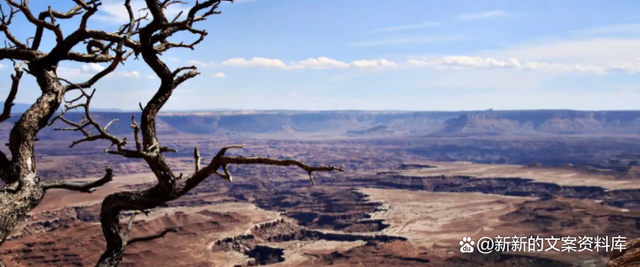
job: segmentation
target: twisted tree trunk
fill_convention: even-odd
[[[31,73],[35,76],[43,92],[37,100],[21,117],[11,131],[9,141],[12,160],[6,167],[8,185],[0,193],[0,247],[20,220],[24,218],[29,211],[39,204],[44,196],[44,191],[37,173],[34,152],[34,144],[37,133],[44,127],[55,112],[59,108],[64,96],[64,88],[60,83],[53,68],[46,69],[36,66],[30,66]]]
[[[15,75],[11,76],[12,82],[10,91],[5,101],[0,118],[0,123],[11,117],[11,108],[17,93],[25,64],[27,72],[35,78],[42,93],[32,106],[22,114],[11,130],[8,144],[12,159],[0,151],[0,179],[6,184],[0,191],[0,247],[4,243],[19,221],[42,200],[47,189],[58,188],[90,193],[97,187],[111,181],[112,174],[110,168],[104,177],[96,181],[84,184],[70,183],[63,181],[50,181],[42,182],[37,172],[34,148],[37,133],[51,123],[51,119],[63,102],[65,93],[72,90],[88,88],[113,71],[131,52],[126,57],[122,47],[137,47],[137,43],[130,38],[135,32],[132,23],[115,33],[87,29],[87,24],[90,17],[97,12],[101,1],[72,0],[76,4],[67,12],[56,11],[51,8],[34,15],[29,5],[29,1],[6,0],[6,5],[0,6],[0,9],[10,8],[9,12],[2,10],[0,18],[0,32],[5,38],[5,47],[0,49],[0,60],[8,59],[14,63]],[[72,61],[86,63],[111,63],[108,67],[94,75],[85,82],[74,84],[57,76],[57,66],[62,61]],[[18,12],[24,15],[25,22],[36,26],[35,35],[27,39],[27,43],[21,42],[9,29],[14,17]],[[56,19],[70,19],[81,15],[78,28],[66,37],[62,32],[69,27],[60,27]],[[38,50],[45,31],[52,33],[55,37],[50,51],[46,52]],[[87,39],[87,53],[79,52],[73,48]],[[109,51],[114,51],[116,55],[110,55]],[[61,80],[70,85],[63,86]],[[112,45],[118,42],[117,49]],[[4,265],[0,259],[0,267]]]
[[[24,218],[27,213],[39,204],[44,195],[44,191],[37,180],[37,176],[26,177],[16,192],[7,190],[0,192],[0,246],[4,243],[6,239],[13,230],[20,220]]]

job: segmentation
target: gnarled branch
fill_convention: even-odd
[[[43,181],[42,186],[44,190],[55,189],[63,189],[77,191],[85,193],[90,193],[94,192],[97,188],[102,186],[109,182],[113,180],[113,170],[109,167],[105,167],[105,175],[101,178],[95,181],[90,182],[82,184],[75,183],[71,183],[66,181],[55,180]]]
[[[172,232],[177,234],[180,228],[178,227],[170,227],[164,229],[153,235],[137,237],[129,239],[126,244],[129,245],[139,242],[149,241],[157,239],[162,238],[168,233]]]
[[[64,39],[62,31],[59,26],[49,22],[47,22],[43,19],[36,18],[31,11],[29,5],[28,6],[29,1],[23,1],[19,4],[12,0],[6,0],[8,4],[20,10],[28,21],[33,24],[40,28],[45,28],[52,31],[55,35],[58,42],[60,42]],[[34,43],[39,45],[42,34],[39,39],[34,39]],[[34,50],[36,50],[38,46],[34,46]]]
[[[65,87],[65,91],[69,91],[77,89],[83,89],[88,88],[94,85],[98,81],[115,70],[118,64],[128,57],[131,53],[130,52],[127,56],[123,56],[123,51],[118,51],[114,59],[112,59],[111,63],[108,67],[94,75],[88,80],[84,82],[76,84],[70,84]]]
[[[340,168],[332,166],[310,166],[300,161],[292,160],[275,160],[267,158],[250,158],[224,155],[230,149],[244,147],[240,145],[224,146],[206,166],[201,166],[200,150],[194,147],[195,171],[184,182],[178,183],[180,177],[176,177],[162,153],[174,150],[161,146],[157,136],[156,123],[157,115],[170,98],[174,90],[183,82],[198,75],[197,69],[193,66],[182,67],[172,71],[158,56],[168,49],[179,47],[191,48],[200,43],[206,35],[206,31],[193,29],[194,22],[205,20],[208,16],[219,13],[216,9],[223,0],[209,0],[196,3],[188,12],[186,19],[182,20],[177,16],[170,21],[165,14],[165,10],[168,5],[181,2],[174,0],[145,0],[146,8],[152,16],[151,21],[143,27],[133,27],[134,22],[121,28],[121,32],[134,28],[138,33],[139,41],[128,43],[127,47],[135,46],[134,50],[136,55],[140,54],[145,62],[159,78],[161,83],[157,91],[145,106],[140,105],[142,112],[139,126],[133,119],[131,123],[135,136],[139,128],[141,139],[141,148],[137,145],[137,152],[146,153],[144,159],[157,178],[157,183],[152,187],[136,191],[117,192],[106,197],[102,204],[101,213],[101,225],[108,245],[96,266],[116,266],[122,258],[127,245],[135,242],[155,239],[163,236],[167,230],[148,237],[129,239],[132,219],[124,232],[119,217],[122,212],[145,210],[161,206],[186,194],[209,176],[216,174],[230,181],[234,181],[228,166],[232,164],[258,164],[280,166],[296,166],[306,171],[310,176],[311,183],[315,184],[311,173],[317,172],[344,171]],[[190,44],[170,42],[168,38],[179,32],[186,32],[199,35],[196,41]],[[118,34],[112,36],[103,36],[112,42],[118,40]],[[125,6],[129,12],[131,22],[133,18],[127,0]],[[202,14],[197,14],[204,10]]]
[[[228,165],[233,164],[245,165],[252,164],[279,166],[296,166],[306,171],[309,175],[312,185],[315,185],[315,181],[312,176],[312,172],[331,172],[333,171],[344,172],[344,168],[333,166],[310,166],[301,161],[293,160],[280,160],[261,157],[252,157],[230,156],[225,155],[228,150],[234,148],[244,148],[244,145],[230,145],[222,148],[210,162],[208,165],[196,172],[183,183],[177,186],[174,191],[173,195],[178,197],[185,194],[195,187],[206,178],[213,174],[217,175],[228,181],[234,181],[228,169]],[[221,168],[223,169],[223,174],[217,171]]]
[[[226,151],[231,148],[243,148],[243,145],[233,145],[222,148],[212,160],[209,166],[222,166],[224,173],[223,175],[216,171],[215,173],[229,181],[232,181],[232,177],[228,170],[228,164],[256,164],[278,166],[295,166],[305,170],[308,174],[312,185],[316,185],[312,175],[313,172],[328,172],[335,171],[344,172],[342,168],[334,166],[317,166],[317,167],[306,165],[304,162],[295,160],[281,160],[262,157],[244,157],[240,156],[234,157],[225,156]]]
[[[10,118],[11,114],[11,110],[14,105],[14,101],[18,90],[21,77],[22,77],[23,71],[18,68],[20,67],[16,67],[15,70],[15,74],[11,74],[12,83],[11,88],[9,94],[8,94],[4,104],[4,108],[2,114],[0,114],[0,123]]]
[[[1,5],[0,8],[0,15],[1,13],[0,22],[1,22],[0,26],[0,30],[4,32],[5,35],[8,40],[13,43],[13,46],[20,49],[27,49],[27,45],[26,45],[21,42],[10,32],[9,27],[12,21],[15,14],[19,12],[20,11],[16,9],[12,6],[8,6],[11,8],[10,9],[9,15],[6,15]]]
[[[91,117],[90,108],[91,101],[95,92],[95,88],[89,95],[82,89],[80,89],[81,95],[75,99],[67,102],[64,109],[55,117],[50,121],[48,125],[53,125],[57,119],[72,127],[64,128],[53,128],[57,131],[74,131],[83,133],[84,138],[73,141],[69,148],[84,142],[99,140],[107,140],[111,142],[111,146],[116,146],[117,150],[113,151],[105,149],[105,153],[122,155],[131,158],[143,158],[149,155],[143,151],[126,150],[126,138],[122,139],[109,133],[108,130],[109,126],[117,120],[112,120],[104,127],[103,127]],[[76,109],[79,108],[84,108],[84,116],[80,122],[74,122],[67,119],[63,116],[70,110]],[[75,104],[79,101],[84,98],[86,102]],[[96,130],[98,133],[92,133],[91,130]]]
[[[11,130],[8,145],[11,152],[11,161],[4,154],[0,153],[0,177],[8,185],[1,198],[0,229],[0,245],[4,242],[10,232],[24,216],[42,200],[46,189],[59,188],[88,192],[110,180],[108,177],[86,184],[69,183],[62,181],[40,181],[37,172],[34,146],[38,133],[46,126],[48,121],[60,120],[72,127],[63,129],[81,132],[84,136],[83,140],[88,141],[103,139],[109,140],[118,145],[118,149],[107,153],[120,154],[126,157],[147,157],[148,153],[124,149],[125,140],[116,137],[108,133],[109,124],[101,128],[86,111],[86,119],[79,122],[73,122],[61,116],[67,110],[80,107],[88,108],[93,93],[88,94],[80,89],[82,96],[87,98],[88,102],[83,105],[72,103],[64,109],[59,118],[52,119],[64,100],[67,89],[81,87],[88,88],[111,71],[132,53],[139,53],[140,42],[133,40],[133,35],[138,33],[140,19],[130,23],[120,31],[113,33],[87,29],[90,18],[97,12],[100,0],[72,0],[76,4],[66,12],[59,12],[50,7],[37,15],[30,9],[28,0],[5,0],[11,10],[5,13],[6,9],[0,9],[0,35],[5,35],[5,47],[0,49],[0,60],[7,59],[27,64],[25,71],[36,78],[41,94],[24,113]],[[59,62],[64,60],[89,63],[111,63],[109,68],[81,84],[63,86],[57,72]],[[22,42],[8,29],[18,11],[26,18],[26,22],[35,26],[35,35]],[[11,114],[10,108],[16,93],[20,72],[13,77],[13,85],[6,101],[6,105],[0,116],[0,120],[6,120]],[[58,22],[70,18],[77,18],[78,28],[66,37]],[[53,47],[48,52],[40,51],[46,31],[50,31],[55,38],[49,46]],[[77,52],[76,46],[84,41],[89,48],[88,53]],[[130,53],[124,51],[123,47],[131,49]],[[83,141],[78,139],[75,144]],[[110,55],[111,50],[116,53]],[[116,43],[118,47],[114,49]]]
[[[201,158],[198,147],[195,147],[194,150],[195,168],[195,172],[198,172],[200,170],[201,166]]]
[[[48,11],[42,11],[39,15],[37,20],[45,22],[47,17],[51,18],[51,24],[54,25],[56,18],[63,19],[69,19],[77,15],[82,13],[81,9],[84,7],[80,4],[78,4],[71,9],[67,12],[59,12],[51,9],[50,5]],[[31,49],[36,50],[39,48],[43,34],[46,24],[44,23],[39,24],[41,25],[37,25],[36,31],[32,45]],[[89,8],[85,3],[86,9],[90,9]]]

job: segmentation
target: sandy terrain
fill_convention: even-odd
[[[515,210],[515,206],[533,198],[513,197],[473,193],[448,193],[400,190],[374,189],[359,189],[363,193],[369,195],[370,201],[383,203],[384,210],[372,214],[372,219],[384,219],[390,226],[382,231],[383,234],[407,237],[414,244],[430,248],[442,246],[456,245],[463,236],[474,236],[484,229],[490,229],[500,224],[499,217]]]
[[[456,175],[473,176],[479,178],[511,177],[526,178],[532,179],[540,182],[553,183],[566,186],[597,186],[611,190],[624,189],[633,189],[640,188],[640,183],[632,180],[616,180],[614,176],[599,174],[589,174],[579,170],[564,168],[531,167],[516,165],[509,165],[477,164],[466,162],[442,162],[426,161],[420,163],[438,167],[436,168],[429,168],[405,170],[398,170],[399,173],[409,176],[423,176]]]
[[[193,266],[199,264],[209,264],[205,266],[231,266],[244,263],[249,259],[246,255],[232,251],[226,252],[211,252],[211,246],[219,239],[245,234],[256,225],[280,219],[279,213],[260,209],[250,203],[221,203],[193,208],[189,207],[168,208],[150,212],[149,216],[141,215],[137,216],[131,231],[131,237],[154,234],[167,227],[181,227],[178,233],[170,233],[164,238],[150,242],[135,244],[128,248],[120,266],[155,266],[159,262],[171,262],[177,266]],[[69,228],[28,236],[17,241],[8,241],[3,248],[10,253],[4,256],[9,266],[33,266],[19,264],[25,253],[36,255],[40,262],[49,262],[55,266],[65,266],[81,264],[87,266],[94,262],[103,250],[104,242],[98,223],[75,223]],[[24,244],[38,244],[32,249],[27,249],[29,245]],[[123,216],[122,223],[126,224],[128,217]],[[74,251],[73,256],[69,256],[68,250]]]
[[[148,217],[140,216],[139,227],[133,229],[136,234],[143,235],[152,234],[162,228],[172,226],[185,227],[186,231],[196,234],[182,234],[159,240],[154,254],[162,255],[164,251],[189,256],[182,259],[180,264],[185,265],[207,262],[214,263],[218,266],[231,266],[243,263],[249,259],[245,255],[235,252],[212,252],[211,248],[214,242],[221,239],[247,233],[255,225],[279,219],[280,215],[275,212],[266,211],[247,203],[224,203],[204,207],[192,208],[172,208],[159,211]],[[233,219],[241,219],[228,224],[223,228],[213,227],[211,216],[206,215],[211,212],[221,214],[232,214]],[[146,251],[149,246],[144,244],[139,247],[134,246],[126,253],[134,254]],[[135,257],[127,257],[124,261],[139,262]],[[186,215],[175,214],[183,211]],[[149,258],[143,261],[149,262]]]
[[[278,263],[271,266],[305,266],[303,265],[299,265],[310,259],[318,258],[316,255],[328,254],[335,251],[342,252],[365,244],[365,241],[346,242],[318,240],[316,241],[293,241],[277,243],[266,243],[263,245],[285,249],[284,262]]]

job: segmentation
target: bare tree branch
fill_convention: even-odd
[[[240,156],[234,157],[225,156],[226,151],[231,148],[243,148],[243,145],[233,145],[222,148],[212,160],[209,166],[222,166],[224,174],[216,172],[215,173],[229,181],[232,181],[232,177],[227,168],[229,164],[256,164],[278,166],[295,166],[305,170],[308,174],[312,185],[316,185],[311,172],[327,172],[336,171],[343,172],[343,168],[332,166],[323,166],[315,167],[304,164],[302,161],[292,160],[280,160],[261,157],[244,157]]]
[[[42,182],[42,186],[44,190],[55,189],[64,189],[82,192],[87,193],[91,193],[99,187],[104,185],[109,182],[113,180],[113,172],[110,167],[106,167],[105,170],[106,172],[104,176],[98,180],[82,184],[72,183],[64,181],[56,180],[51,180]]]
[[[195,167],[195,172],[198,172],[200,170],[201,166],[201,158],[198,147],[195,147],[194,149]]]
[[[133,115],[131,121],[132,119],[132,123],[130,126],[134,131],[134,139],[136,146],[136,151],[142,151],[142,147],[139,138],[139,134],[140,130],[138,125],[136,121],[135,120],[135,115]]]
[[[10,91],[6,99],[4,104],[4,108],[2,114],[0,114],[0,123],[3,122],[11,117],[11,110],[14,105],[14,101],[17,94],[17,92],[19,88],[19,83],[23,73],[23,71],[18,68],[15,68],[15,74],[11,74],[12,83]]]
[[[309,175],[310,180],[313,186],[315,182],[312,176],[312,172],[327,172],[336,171],[343,172],[342,168],[334,166],[325,166],[315,167],[304,164],[302,161],[292,160],[281,160],[259,157],[226,157],[226,156],[216,160],[216,164],[220,164],[224,167],[230,164],[257,164],[279,166],[296,166],[306,171]],[[228,171],[225,170],[225,173],[228,174]]]
[[[162,153],[176,150],[161,145],[158,139],[156,128],[157,115],[170,98],[174,90],[181,84],[199,74],[195,66],[187,66],[172,70],[158,57],[161,53],[173,48],[193,48],[202,41],[207,34],[204,30],[193,29],[194,22],[203,21],[209,16],[219,13],[216,9],[223,0],[209,0],[195,3],[188,12],[185,20],[179,20],[180,14],[169,21],[165,14],[167,6],[182,2],[174,0],[145,0],[146,8],[151,15],[151,21],[142,28],[135,21],[128,1],[124,2],[129,14],[129,25],[123,25],[118,33],[135,30],[140,40],[128,42],[129,38],[119,39],[120,34],[101,36],[101,40],[118,41],[141,55],[144,61],[160,79],[160,85],[152,98],[144,107],[140,104],[142,112],[139,125],[132,117],[132,127],[136,141],[136,150],[130,153],[142,153],[147,164],[157,178],[157,182],[154,186],[136,191],[124,191],[111,194],[103,201],[101,209],[101,223],[107,244],[107,248],[101,256],[96,266],[117,266],[121,259],[127,246],[136,242],[155,239],[164,236],[170,229],[151,236],[129,239],[133,217],[124,231],[119,218],[121,212],[146,210],[161,206],[186,194],[208,177],[215,174],[229,181],[234,181],[229,168],[229,164],[258,164],[278,166],[296,166],[304,170],[309,174],[311,183],[315,184],[312,173],[317,172],[344,171],[340,168],[332,166],[310,166],[300,161],[292,160],[277,160],[265,158],[226,156],[228,149],[244,147],[240,145],[224,146],[206,166],[202,166],[199,148],[194,148],[195,170],[182,184],[177,182],[183,175],[176,177]],[[167,39],[180,31],[197,35],[197,40],[190,44],[179,42],[171,42]],[[98,49],[91,49],[88,53],[98,52]],[[111,151],[112,154],[123,154],[118,151]],[[138,142],[138,130],[142,140]]]
[[[132,228],[133,223],[137,214],[137,212],[132,214],[127,225],[127,227],[124,234],[126,238],[127,236],[127,239]]]
[[[51,181],[43,182],[38,175],[36,165],[35,145],[37,135],[48,123],[59,120],[72,127],[61,129],[81,132],[85,137],[73,144],[102,139],[109,140],[117,146],[117,150],[104,152],[135,158],[152,157],[148,152],[125,149],[126,140],[111,135],[108,130],[113,121],[102,127],[91,117],[88,111],[93,93],[88,94],[81,89],[81,97],[71,102],[57,118],[52,119],[64,100],[65,94],[69,88],[88,88],[112,71],[132,53],[139,53],[141,44],[133,39],[133,35],[138,34],[141,18],[135,20],[115,33],[87,29],[90,19],[98,10],[100,0],[72,0],[76,4],[64,13],[49,7],[36,16],[30,8],[28,0],[6,0],[10,9],[6,12],[0,6],[0,30],[5,37],[5,47],[0,49],[0,60],[5,59],[27,64],[24,70],[18,70],[12,78],[13,84],[0,118],[6,121],[11,114],[11,105],[15,97],[22,71],[34,76],[42,93],[16,122],[10,132],[8,145],[11,152],[11,160],[0,152],[0,178],[10,186],[4,187],[12,190],[0,191],[0,245],[4,242],[20,220],[42,200],[47,189],[61,188],[86,192],[90,192],[112,179],[109,169],[106,176],[99,180],[85,184],[67,183],[63,181]],[[57,76],[58,63],[63,60],[90,63],[110,63],[109,68],[97,74],[87,81],[76,85],[62,86],[64,79]],[[26,39],[24,44],[9,29],[16,13],[22,13],[29,24],[35,25],[35,35]],[[79,17],[78,28],[65,37],[58,21]],[[62,117],[65,111],[75,108],[85,108],[85,120],[74,122]],[[40,51],[46,31],[52,32],[56,41],[50,45],[54,48],[46,52]],[[73,51],[79,43],[87,43],[87,54]],[[87,102],[83,104],[75,104],[82,98],[86,98]],[[161,151],[170,151],[170,149],[160,147]],[[123,47],[129,48],[131,52],[124,51]]]
[[[117,56],[105,54],[87,54],[70,51],[68,54],[63,57],[62,56],[62,60],[67,60],[84,63],[105,63],[113,61]],[[122,58],[125,59],[125,57]]]
[[[43,20],[36,18],[31,11],[28,5],[29,1],[22,1],[22,4],[19,4],[12,0],[6,0],[8,4],[20,10],[29,22],[35,25],[39,28],[45,28],[54,32],[56,37],[56,41],[60,42],[64,39],[62,31],[59,26],[52,23],[47,22]],[[42,35],[40,35],[40,38],[34,39],[34,43],[39,45]],[[37,46],[34,46],[33,50],[37,50]]]
[[[7,39],[12,42],[14,47],[21,49],[27,49],[27,46],[21,42],[14,36],[11,33],[9,29],[9,25],[10,25],[15,14],[19,12],[19,10],[17,10],[12,6],[8,6],[10,7],[10,11],[8,17],[5,13],[1,5],[0,8],[0,15],[1,13],[0,22],[1,20],[0,30],[4,32]]]
[[[233,164],[239,164],[243,165],[250,164],[254,164],[278,166],[296,166],[306,171],[309,175],[312,185],[316,185],[312,175],[313,172],[331,172],[333,171],[344,172],[343,168],[334,166],[309,166],[301,161],[293,160],[281,160],[259,157],[230,157],[225,155],[228,150],[234,148],[243,148],[243,145],[230,145],[222,148],[210,162],[209,164],[195,173],[183,183],[177,186],[174,191],[173,195],[180,197],[185,194],[195,187],[206,178],[213,174],[217,175],[228,181],[234,181],[228,169],[228,165]],[[223,168],[223,173],[218,172],[218,168]]]
[[[90,111],[90,104],[95,92],[95,88],[89,95],[82,89],[80,89],[81,93],[79,97],[68,102],[68,103],[62,111],[47,124],[52,126],[55,121],[59,120],[72,127],[66,128],[53,128],[57,131],[80,131],[85,137],[74,141],[73,141],[70,148],[80,143],[99,140],[107,140],[111,142],[111,146],[116,146],[117,150],[113,151],[105,148],[104,153],[117,154],[131,158],[143,158],[149,156],[148,154],[143,151],[137,150],[130,150],[126,149],[126,138],[122,139],[109,133],[108,128],[115,120],[110,121],[107,125],[103,127],[96,121],[92,117]],[[76,109],[79,108],[84,108],[84,118],[79,122],[74,122],[67,119],[63,116],[70,110]],[[76,102],[81,100],[83,97],[86,101],[83,103],[76,104]],[[99,133],[94,134],[89,130],[95,130]],[[62,80],[68,82],[64,79],[60,78]]]
[[[98,40],[108,41],[114,43],[118,43],[123,40],[125,41],[124,44],[127,47],[135,51],[139,51],[140,43],[127,37],[123,34],[127,31],[123,31],[118,33],[109,33],[102,31],[87,29],[86,32],[87,37]]]
[[[106,68],[93,76],[88,80],[84,82],[77,84],[70,84],[65,87],[65,91],[69,91],[77,89],[83,89],[88,88],[94,85],[98,81],[115,70],[118,64],[124,59],[121,51],[117,53],[116,57],[112,60],[110,65]]]
[[[51,18],[51,24],[54,25],[55,23],[55,18],[64,19],[69,19],[77,15],[82,13],[81,9],[84,7],[82,5],[78,4],[71,9],[67,12],[62,13],[51,9],[50,5],[48,11],[44,11],[39,14],[38,20],[45,22],[47,17]],[[44,31],[45,25],[46,24],[37,25],[36,31],[32,45],[31,49],[36,50],[39,48]],[[87,10],[89,7],[85,5]]]
[[[130,245],[139,242],[149,241],[157,239],[162,238],[168,233],[172,232],[177,234],[180,228],[178,227],[169,227],[153,235],[138,237],[132,238],[127,241],[127,245]]]
[[[35,61],[39,59],[43,58],[48,54],[40,51],[31,50],[27,49],[9,48],[0,48],[0,60],[5,59],[10,59],[26,61]]]

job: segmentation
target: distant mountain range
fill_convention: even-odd
[[[407,135],[525,135],[550,134],[640,134],[640,111],[586,111],[564,110],[524,110],[502,111],[485,110],[481,111],[424,112],[358,111],[332,111],[312,112],[308,111],[258,112],[247,114],[238,113],[212,114],[162,114],[158,117],[171,126],[184,132],[199,134],[245,133],[259,134],[280,133],[285,129],[287,134],[296,133],[321,133],[354,136]]]
[[[277,110],[262,111],[256,110],[212,110],[210,111],[177,111],[162,113],[158,116],[158,130],[165,134],[198,134],[228,136],[243,135],[277,135],[288,136],[300,134],[311,135],[354,137],[397,136],[461,136],[563,134],[640,134],[640,111],[586,111],[566,110],[452,111],[422,111],[418,112],[400,111],[311,111]],[[121,121],[112,125],[110,131],[117,133],[130,133],[131,129],[126,121],[130,120],[132,114],[139,115],[140,111],[127,111],[115,109],[94,109],[93,116],[105,123],[116,117]],[[13,109],[14,114],[25,111],[29,106],[25,104],[16,104]],[[57,136],[54,131],[45,129],[41,134],[43,138]],[[82,113],[70,113],[71,118],[81,119]],[[9,121],[14,122],[20,117],[14,116]]]

